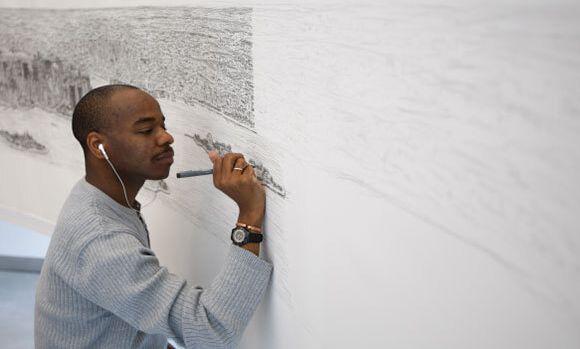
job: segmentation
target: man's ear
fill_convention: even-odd
[[[95,131],[90,131],[87,136],[86,141],[88,152],[98,159],[103,161],[105,158],[104,154],[100,151],[99,146],[101,143],[106,149],[106,143],[103,135]]]

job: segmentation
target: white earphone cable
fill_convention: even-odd
[[[126,202],[129,208],[133,209],[132,205],[129,203],[127,194],[125,186],[121,178],[113,165],[108,158],[109,157],[105,157],[106,160],[109,164],[113,170],[115,174],[119,180],[122,186],[123,191]]]

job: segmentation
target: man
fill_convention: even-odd
[[[237,203],[240,211],[238,223],[242,228],[234,229],[239,239],[231,246],[225,266],[210,287],[204,290],[192,287],[182,278],[161,267],[154,253],[150,248],[147,228],[140,214],[136,195],[146,180],[166,178],[173,162],[172,137],[165,128],[165,118],[156,100],[140,89],[125,85],[110,85],[94,89],[81,99],[75,108],[72,122],[73,132],[84,152],[86,176],[75,185],[61,211],[43,266],[37,287],[35,311],[35,348],[167,348],[167,337],[188,348],[221,348],[235,346],[264,292],[273,266],[259,258],[260,227],[264,218],[265,190],[241,154],[226,154],[223,158],[212,151],[214,185]]]

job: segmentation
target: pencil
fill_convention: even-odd
[[[200,176],[213,174],[213,169],[208,169],[206,170],[200,170],[194,171],[196,170],[191,170],[179,172],[176,174],[177,178],[183,178],[187,177]]]

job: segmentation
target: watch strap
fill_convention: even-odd
[[[259,243],[263,241],[263,235],[259,233],[254,233],[250,232],[248,236],[248,242],[251,243]]]

